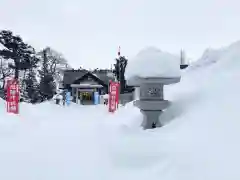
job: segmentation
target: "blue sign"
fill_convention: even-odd
[[[94,92],[94,104],[96,105],[100,103],[100,97],[98,92]]]
[[[70,92],[66,92],[66,104],[69,105],[70,105],[71,101],[71,93]]]

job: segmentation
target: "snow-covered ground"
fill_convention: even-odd
[[[240,87],[239,83],[240,75],[240,41],[222,50],[220,55],[215,51],[208,51],[198,62],[182,73],[181,83],[165,87],[165,98],[172,101],[172,104],[161,117],[164,127],[157,129],[143,131],[140,126],[142,117],[138,109],[130,103],[120,109],[114,114],[108,114],[106,106],[85,106],[71,105],[71,107],[63,107],[48,103],[34,106],[26,104],[21,104],[21,114],[18,116],[6,114],[3,100],[0,103],[0,140],[1,144],[0,153],[0,179],[9,180],[23,179],[28,180],[77,180],[82,179],[87,180],[214,180],[240,180],[239,166],[240,162],[240,146],[239,142],[240,132],[240,115],[239,111]]]

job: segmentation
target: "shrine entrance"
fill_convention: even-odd
[[[82,96],[82,101],[93,101],[93,92],[79,92],[79,96]]]
[[[70,85],[72,93],[72,98],[74,103],[75,102],[78,104],[88,105],[99,104],[100,102],[100,95],[106,94],[108,91],[108,84],[105,84],[104,81],[103,81],[96,76],[90,73],[87,73],[82,77],[78,79],[77,79]]]
[[[94,104],[94,89],[91,89],[91,91],[87,90],[89,91],[83,90],[85,89],[80,89],[78,92],[80,93],[78,94],[80,98],[81,102],[81,104],[87,105],[91,105]]]
[[[88,105],[93,105],[95,100],[94,97],[95,99],[94,93],[97,92],[100,94],[103,92],[103,86],[101,85],[89,85],[77,84],[73,84],[71,85],[72,89],[73,102],[76,102],[77,104]]]

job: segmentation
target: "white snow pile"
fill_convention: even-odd
[[[116,114],[117,118],[115,126],[109,125],[105,131],[105,145],[106,159],[110,161],[108,172],[109,179],[133,179],[144,180],[148,179],[155,180],[211,180],[215,179],[220,180],[225,180],[227,179],[236,180],[240,179],[240,173],[239,169],[240,159],[240,144],[238,143],[240,135],[240,115],[239,111],[240,85],[238,82],[240,78],[240,42],[225,48],[225,51],[216,59],[209,58],[209,61],[214,61],[217,63],[210,63],[207,67],[205,59],[204,62],[205,65],[192,71],[192,67],[182,74],[182,81],[178,84],[165,87],[165,98],[172,102],[172,106],[164,112],[161,117],[161,121],[165,126],[159,129],[143,131],[138,128],[142,120],[136,112],[136,108],[120,110],[126,115]],[[109,129],[111,129],[111,135],[109,135]],[[134,113],[129,114],[132,110]]]
[[[9,180],[23,179],[28,180],[38,179],[51,180],[77,180],[81,179],[96,180],[204,180],[240,180],[239,166],[240,162],[240,144],[238,143],[240,135],[240,115],[239,110],[240,86],[238,82],[240,78],[240,42],[225,48],[224,52],[215,59],[215,63],[205,63],[208,60],[203,60],[205,65],[198,68],[194,65],[182,73],[181,83],[165,87],[165,98],[173,103],[162,115],[160,119],[164,126],[157,129],[143,131],[140,126],[142,119],[141,112],[130,103],[120,109],[114,114],[107,112],[107,106],[82,106],[73,104],[69,107],[58,106],[51,103],[45,103],[38,105],[21,104],[20,110],[22,114],[18,115],[5,114],[4,101],[0,101],[0,140],[1,144],[0,153],[0,179]],[[209,61],[213,60],[209,56]],[[149,63],[148,68],[152,68]]]
[[[193,63],[193,67],[190,68],[197,68],[205,66],[208,66],[217,62],[221,57],[224,53],[224,50],[222,49],[207,49],[203,54],[201,58],[197,61]]]
[[[237,50],[237,52],[240,45],[240,41],[238,41],[234,43],[227,47],[223,47],[220,49],[214,49],[208,48],[203,54],[201,58],[197,61],[193,63],[191,69],[195,69],[200,67],[209,66],[218,62],[219,61],[221,61],[223,59],[230,58],[227,56],[231,56],[237,54],[232,52],[236,49]]]
[[[20,109],[20,115],[6,114],[4,105],[4,101],[0,101],[1,114],[0,123],[0,140],[1,144],[0,153],[0,179],[9,180],[23,179],[26,180],[61,180],[98,179],[99,175],[101,175],[101,161],[98,159],[102,157],[99,150],[98,127],[101,121],[97,118],[103,119],[106,115],[105,107],[91,106],[86,107],[72,105],[68,108],[50,103],[45,103],[34,106],[26,104],[21,104]]]
[[[104,94],[103,97],[104,99],[108,99],[109,98],[109,94]]]
[[[147,47],[139,52],[134,58],[129,60],[126,69],[126,74],[125,72],[126,79],[129,79],[135,76],[144,77],[151,77],[155,76],[160,77],[179,77],[180,75],[180,68],[179,70],[180,64],[180,57],[171,54],[166,52],[162,52],[162,51],[154,47]]]

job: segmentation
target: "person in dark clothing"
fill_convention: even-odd
[[[60,105],[61,97],[63,95],[57,94],[54,99],[55,100],[57,105]]]

